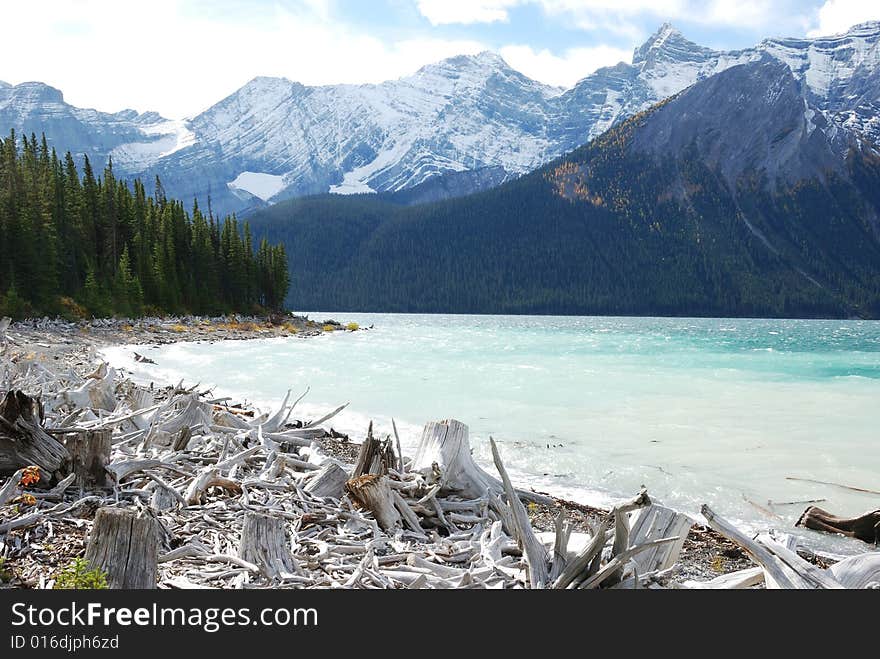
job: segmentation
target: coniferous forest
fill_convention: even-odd
[[[0,315],[90,317],[251,312],[282,309],[289,287],[288,263],[284,245],[271,245],[264,239],[256,248],[247,222],[241,224],[233,215],[222,220],[202,211],[196,203],[189,213],[182,202],[167,198],[157,177],[149,194],[142,181],[127,182],[116,178],[110,161],[99,174],[86,156],[80,170],[69,151],[61,160],[43,137],[17,138],[14,132],[0,144]]]

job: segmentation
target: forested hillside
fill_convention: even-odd
[[[115,178],[111,161],[100,176],[85,156],[81,173],[70,152],[61,160],[43,137],[39,142],[35,136],[18,140],[14,133],[0,143],[0,313],[18,317],[40,315],[94,316],[187,313],[208,314],[282,308],[289,286],[287,258],[284,246],[261,241],[256,250],[248,223],[240,224],[234,216],[221,220],[195,206],[190,214],[182,202],[167,198],[157,178],[150,196],[141,180],[130,185]]]
[[[839,130],[825,130],[818,112],[805,111],[799,83],[779,63],[764,61],[734,68],[696,85],[669,102],[630,120],[555,163],[500,188],[455,200],[408,208],[365,196],[345,198],[322,197],[281,203],[250,217],[254,234],[283,242],[298,255],[291,268],[298,285],[289,301],[294,307],[334,310],[408,312],[606,314],[716,316],[880,317],[880,158],[875,147]]]

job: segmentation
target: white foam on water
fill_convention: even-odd
[[[588,504],[607,506],[647,486],[653,498],[698,517],[701,503],[753,531],[775,528],[789,531],[806,504],[792,503],[824,498],[823,506],[841,515],[858,515],[875,506],[877,498],[843,489],[787,479],[797,477],[876,489],[880,452],[876,451],[876,401],[880,392],[880,324],[862,322],[496,317],[318,314],[377,328],[366,332],[329,334],[311,339],[285,339],[109,348],[103,353],[112,364],[131,370],[139,380],[213,387],[215,396],[246,397],[263,411],[276,410],[288,388],[295,397],[312,388],[294,416],[313,420],[349,400],[352,405],[328,424],[360,442],[371,419],[378,434],[391,434],[391,415],[395,417],[405,451],[416,447],[424,422],[454,417],[468,424],[475,459],[494,472],[487,440],[494,436],[516,483]],[[859,551],[858,544],[807,532],[812,544],[844,553]],[[158,362],[155,366],[133,361],[134,350]]]

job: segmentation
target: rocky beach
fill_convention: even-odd
[[[1,394],[17,393],[34,408],[39,435],[62,446],[58,459],[39,465],[25,464],[0,478],[0,586],[52,589],[62,571],[80,558],[107,573],[110,587],[128,588],[103,556],[113,554],[95,528],[118,513],[148,521],[149,555],[121,558],[147,562],[145,587],[174,588],[366,587],[383,588],[763,587],[766,575],[749,557],[766,545],[715,529],[702,525],[670,511],[664,523],[647,490],[609,512],[535,492],[513,489],[496,449],[494,469],[483,470],[470,459],[466,426],[453,420],[427,424],[417,455],[403,456],[394,437],[373,437],[372,426],[359,437],[348,437],[332,429],[333,409],[320,419],[299,418],[289,394],[279,410],[258,410],[181,383],[141,384],[101,362],[96,355],[102,346],[158,344],[183,341],[226,341],[289,336],[303,339],[325,332],[359,330],[334,321],[288,316],[273,319],[236,317],[105,320],[73,323],[43,319],[2,325]],[[101,435],[106,443],[98,474],[87,475],[76,462],[75,449]],[[805,553],[809,561],[776,575],[774,586],[826,567],[833,561]],[[30,466],[39,466],[39,477],[24,478]],[[663,533],[673,528],[683,529],[678,537]],[[639,554],[657,562],[638,562]]]

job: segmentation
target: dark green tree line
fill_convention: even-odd
[[[201,211],[196,203],[188,213],[182,202],[166,198],[160,181],[156,178],[154,195],[149,196],[142,181],[126,182],[116,178],[111,161],[98,176],[87,156],[83,161],[81,174],[70,152],[60,159],[43,136],[18,139],[13,131],[7,139],[0,139],[0,313],[20,317],[31,315],[90,315],[97,316],[178,313],[210,314],[282,309],[289,287],[287,256],[283,245],[270,245],[264,240],[255,251],[249,225],[231,216],[221,220]]]

